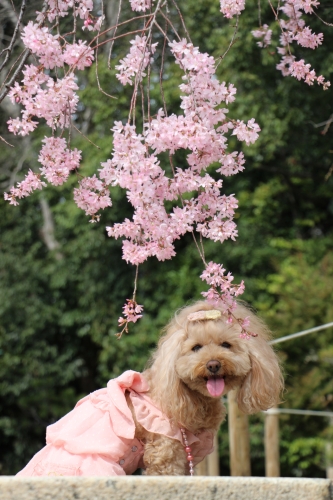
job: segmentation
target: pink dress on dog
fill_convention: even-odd
[[[46,437],[46,446],[33,457],[23,470],[19,472],[17,476],[114,476],[131,474],[137,469],[144,466],[143,462],[144,444],[135,438],[135,426],[131,411],[126,402],[125,391],[129,392],[137,420],[148,431],[166,436],[172,439],[182,442],[182,436],[179,428],[172,426],[169,420],[154,404],[146,393],[149,389],[147,382],[140,373],[132,371],[126,371],[119,377],[109,381],[106,388],[95,391],[78,402],[73,410],[57,422],[47,428]],[[213,433],[207,430],[195,436],[187,430],[187,439],[191,446],[195,464],[199,463],[205,456],[213,451]]]

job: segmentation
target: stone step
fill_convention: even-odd
[[[85,477],[56,477],[18,478],[14,476],[0,476],[0,500],[179,500],[333,500],[333,482],[327,479],[293,478],[224,477],[175,477],[171,476],[159,477],[132,476],[107,478]]]

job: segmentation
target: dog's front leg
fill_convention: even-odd
[[[183,475],[188,474],[189,469],[184,448],[180,442],[162,435],[155,434],[145,443],[144,462],[146,469],[146,475]]]

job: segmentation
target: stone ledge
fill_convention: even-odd
[[[18,478],[14,476],[0,476],[0,500],[151,500],[251,500],[333,500],[333,485],[330,480],[322,479],[267,478],[249,477],[171,477],[145,477],[135,476],[104,478],[86,477]]]

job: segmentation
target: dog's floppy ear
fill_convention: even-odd
[[[170,420],[176,426],[182,425],[186,427],[186,422],[195,421],[196,415],[198,410],[196,404],[192,401],[196,398],[180,378],[176,368],[177,361],[181,355],[184,342],[188,335],[187,328],[187,317],[190,312],[194,312],[200,309],[201,302],[194,307],[188,307],[179,311],[166,327],[162,336],[159,341],[157,349],[153,354],[149,363],[148,374],[150,389],[150,395],[155,403]]]
[[[154,373],[154,385],[158,387],[161,394],[165,394],[179,384],[179,378],[175,369],[176,360],[177,360],[180,354],[183,338],[185,334],[183,330],[179,328],[178,330],[170,332],[161,338],[158,344],[158,348],[154,354],[153,359],[153,363],[151,367],[151,372]]]
[[[251,362],[251,369],[245,378],[238,392],[238,405],[241,411],[247,414],[254,413],[261,410],[266,410],[274,406],[279,403],[279,397],[283,387],[283,380],[278,359],[272,348],[268,344],[265,339],[258,337],[248,340],[251,344],[248,350]]]

